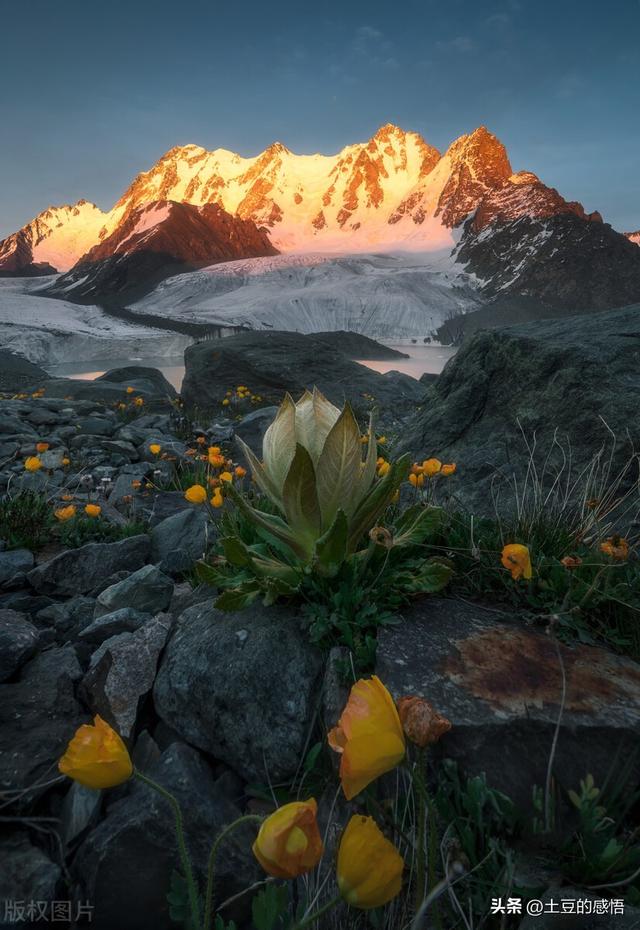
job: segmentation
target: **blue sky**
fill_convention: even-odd
[[[147,169],[171,146],[193,142],[209,148],[224,147],[252,156],[277,138],[295,152],[335,152],[348,143],[367,139],[385,121],[420,132],[441,151],[459,135],[485,123],[505,144],[515,170],[532,169],[567,198],[580,200],[588,211],[597,209],[618,229],[640,228],[639,116],[640,0],[537,0],[474,0],[403,0],[399,3],[352,0],[319,2],[225,2],[146,0],[3,0],[0,36],[0,236],[10,233],[47,206],[87,198],[108,209],[139,171]]]

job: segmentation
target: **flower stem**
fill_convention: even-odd
[[[426,751],[419,747],[414,772],[414,788],[416,795],[417,817],[416,829],[417,835],[416,868],[415,908],[416,914],[419,910],[425,897],[426,861],[425,839],[426,827],[426,811],[427,805],[425,775],[426,765]]]
[[[293,930],[300,930],[316,922],[319,918],[339,904],[343,898],[339,895],[329,901],[322,907],[318,910],[302,919],[302,920],[293,927]]]
[[[245,815],[238,818],[222,830],[214,842],[211,849],[208,862],[206,893],[205,897],[204,930],[210,930],[212,915],[212,907],[214,887],[215,862],[218,850],[220,846],[230,833],[240,825],[246,823],[262,823],[264,818],[258,815]]]
[[[198,891],[194,876],[190,858],[185,839],[183,818],[181,808],[175,796],[159,784],[136,769],[134,773],[137,778],[150,787],[167,800],[173,809],[175,821],[175,828],[180,858],[188,890],[191,917],[194,930],[198,930],[200,926],[200,914],[198,898]]]

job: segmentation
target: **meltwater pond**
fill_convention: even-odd
[[[128,358],[111,358],[103,363],[103,368],[97,360],[85,363],[67,364],[49,367],[50,375],[83,380],[93,380],[111,369],[132,366],[156,367],[179,392],[184,375],[184,359],[180,356],[173,358],[164,357]],[[376,360],[358,359],[359,363],[382,374],[392,370],[400,371],[418,380],[423,373],[439,374],[447,362],[456,352],[456,348],[428,345],[404,345],[390,345],[410,357],[387,360]]]

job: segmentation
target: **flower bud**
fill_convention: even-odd
[[[452,725],[448,719],[437,712],[427,700],[417,696],[406,696],[398,699],[397,706],[398,714],[405,734],[410,741],[422,748],[439,741],[442,736],[451,729]]]

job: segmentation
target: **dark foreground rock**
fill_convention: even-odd
[[[150,542],[148,536],[140,535],[112,543],[90,543],[78,549],[65,551],[55,558],[36,567],[27,576],[29,583],[40,593],[67,595],[83,594],[88,592],[120,570],[134,571],[145,564],[150,550]]]
[[[410,451],[418,461],[431,456],[458,463],[460,475],[459,494],[471,510],[491,510],[491,486],[497,475],[508,481],[515,472],[522,480],[529,461],[527,443],[537,448],[536,459],[539,470],[551,451],[547,469],[553,471],[564,458],[558,447],[553,451],[554,434],[571,456],[575,475],[606,446],[609,453],[612,432],[618,441],[613,470],[629,459],[632,442],[638,447],[640,424],[637,413],[640,401],[640,304],[620,310],[547,321],[477,333],[451,360],[427,395],[422,408],[407,425],[401,451]]]
[[[176,844],[172,811],[167,802],[153,790],[142,784],[134,783],[128,796],[110,805],[107,816],[89,836],[79,849],[72,869],[82,884],[86,896],[94,906],[94,916],[91,925],[96,930],[138,930],[152,926],[161,930],[171,930],[177,925],[171,920],[166,895],[171,885],[171,872],[181,870]],[[218,790],[210,768],[194,749],[175,742],[164,753],[148,774],[176,796],[182,807],[188,844],[194,865],[202,885],[211,844],[222,828],[240,816],[240,811]],[[249,828],[234,830],[235,839],[222,845],[217,861],[216,896],[218,902],[243,890],[261,876],[250,849],[255,832]],[[232,908],[227,918],[242,916],[249,904],[249,898],[240,903],[240,913]]]
[[[217,341],[205,341],[188,347],[185,353],[185,377],[181,394],[186,406],[202,410],[213,409],[218,411],[228,389],[243,384],[269,404],[280,404],[286,390],[296,397],[316,385],[334,404],[341,405],[347,398],[356,409],[369,409],[371,402],[364,402],[373,397],[383,408],[400,416],[406,403],[413,405],[415,398],[409,394],[403,380],[381,375],[353,361],[333,344],[323,338],[295,333],[259,331],[244,333]]]
[[[21,799],[24,804],[41,794],[44,789],[30,787],[56,777],[58,760],[78,726],[88,718],[76,700],[74,686],[83,675],[72,645],[48,650],[38,655],[25,665],[18,681],[0,685],[0,790],[30,788]]]
[[[454,601],[435,599],[421,602],[405,612],[402,624],[381,630],[377,655],[377,673],[395,697],[416,694],[427,698],[454,726],[438,745],[438,754],[455,759],[469,774],[486,773],[488,784],[508,794],[523,808],[530,806],[533,786],[543,787],[554,731],[561,711],[562,673],[554,643],[547,636],[523,626],[518,617],[507,623],[502,615]],[[597,786],[602,786],[617,758],[620,766],[630,758],[640,736],[640,673],[636,663],[598,648],[585,646],[559,646],[567,677],[567,690],[553,774],[563,789],[577,788],[580,779],[592,773]],[[640,759],[636,758],[629,777],[636,780],[640,772]]]
[[[267,609],[257,604],[237,614],[226,614],[205,603],[194,606],[182,613],[162,659],[154,690],[155,706],[161,718],[187,741],[231,765],[243,778],[265,783],[284,779],[294,774],[300,762],[316,698],[316,685],[321,669],[321,657],[299,628],[298,619],[293,611],[283,607]]]
[[[10,919],[5,923],[12,901],[26,908],[29,902],[42,903],[50,915],[49,907],[52,901],[56,899],[56,893],[62,874],[61,868],[49,858],[43,850],[32,844],[29,835],[26,831],[12,830],[0,838],[0,861],[3,865],[0,869],[0,913],[3,919],[0,927],[15,925],[25,926],[25,920]],[[29,926],[35,926],[35,921],[29,922]]]
[[[0,610],[0,682],[4,682],[11,678],[20,667],[35,653],[39,638],[38,630],[28,621],[24,615],[12,610]]]

